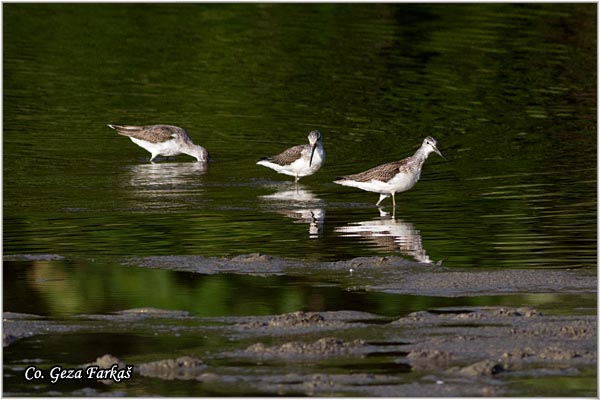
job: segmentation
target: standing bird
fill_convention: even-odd
[[[391,195],[393,200],[393,206],[395,209],[395,194],[409,190],[418,182],[423,164],[428,157],[430,153],[434,152],[446,159],[437,148],[437,142],[433,137],[429,136],[424,139],[421,146],[413,155],[402,160],[385,164],[375,167],[363,172],[338,178],[334,182],[341,185],[355,187],[367,191],[379,193],[380,197],[376,205],[379,205],[381,201]]]
[[[255,164],[270,168],[282,174],[294,176],[296,184],[301,177],[311,175],[318,171],[325,161],[325,153],[322,141],[321,133],[316,130],[312,130],[308,136],[309,144],[300,145],[292,147],[277,155],[270,157],[264,157]]]
[[[158,155],[169,156],[174,156],[180,154],[186,154],[196,158],[199,162],[205,162],[209,160],[209,155],[206,149],[199,145],[195,145],[186,131],[180,127],[169,125],[129,126],[112,125],[108,124],[109,127],[116,130],[120,134],[129,137],[133,142],[151,153],[151,163]]]

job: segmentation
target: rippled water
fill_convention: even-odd
[[[387,224],[373,205],[378,195],[332,185],[333,178],[411,155],[427,133],[436,136],[448,163],[433,155],[425,165],[421,181],[412,191],[399,195],[398,217],[417,235],[434,258],[446,258],[448,265],[484,267],[574,267],[595,263],[596,194],[595,79],[589,73],[596,63],[592,51],[587,58],[577,50],[594,45],[593,38],[571,32],[568,23],[588,11],[588,7],[480,6],[342,6],[339,16],[324,6],[152,6],[147,9],[129,6],[65,7],[56,5],[9,7],[7,22],[4,147],[5,151],[5,253],[114,254],[202,254],[218,256],[256,251],[291,257],[334,259],[402,251],[402,247],[374,241],[370,235],[340,235],[345,226]],[[157,123],[179,124],[212,152],[215,161],[205,169],[182,155],[175,162],[147,163],[148,153],[106,128],[106,123]],[[254,164],[257,158],[305,141],[310,128],[322,130],[328,161],[319,174],[303,179],[301,192],[292,194],[287,177]],[[393,244],[403,242],[401,231],[383,230]],[[29,31],[42,28],[49,37],[32,39]],[[109,24],[117,18],[134,18],[136,24]],[[162,36],[175,19],[177,28]],[[363,16],[357,24],[351,17],[356,12]]]
[[[8,4],[4,5],[3,254],[59,254],[78,264],[5,262],[5,284],[35,294],[35,303],[15,291],[5,292],[4,310],[61,316],[82,312],[107,312],[153,301],[152,293],[163,287],[167,299],[189,290],[170,272],[133,272],[132,283],[147,273],[149,291],[122,298],[115,286],[122,277],[122,259],[136,255],[183,255],[230,256],[256,252],[291,258],[330,261],[362,256],[395,254],[418,261],[444,261],[444,266],[464,268],[596,268],[597,254],[596,7],[592,4],[371,5],[213,4],[96,5]],[[334,178],[412,155],[426,135],[435,136],[447,162],[432,153],[415,188],[397,196],[395,219],[388,199],[381,210],[374,206],[379,195],[333,184]],[[106,123],[129,124],[171,123],[186,128],[195,141],[208,149],[215,160],[204,167],[185,155],[151,164],[148,153],[107,127]],[[254,164],[257,159],[303,142],[313,128],[322,131],[328,161],[317,174],[302,179],[298,188],[285,176]],[[245,287],[312,290],[314,283],[282,279],[237,281],[229,276],[197,278],[236,289]],[[256,302],[240,313],[257,314],[309,308],[307,297],[299,296],[279,310]],[[421,306],[386,309],[383,302],[363,302],[360,296],[351,298],[357,309],[393,314],[407,312]],[[90,275],[74,273],[81,269],[90,272],[108,292],[81,289]],[[349,300],[338,287],[322,295],[341,305]],[[174,308],[195,306],[164,300],[155,306]],[[237,314],[236,307],[213,311]],[[164,278],[175,283],[162,287]]]

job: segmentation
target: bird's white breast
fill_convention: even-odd
[[[418,181],[420,177],[420,171],[416,171],[418,172],[414,174],[399,173],[387,182],[390,188],[390,192],[402,192],[411,189]]]
[[[341,184],[347,186],[351,186],[359,188],[363,190],[369,191],[382,194],[399,193],[410,189],[417,183],[420,174],[402,174],[402,173],[394,176],[393,178],[386,182],[375,179],[366,182],[348,181],[338,182]]]
[[[302,156],[290,164],[286,165],[279,165],[266,160],[259,161],[257,164],[268,167],[282,174],[301,177],[311,175],[318,171],[324,162],[325,154],[322,147],[317,147],[313,156],[312,163],[310,163],[310,150],[305,150],[302,152]]]
[[[159,154],[165,156],[173,156],[181,153],[180,149],[180,145],[174,139],[163,142],[157,143],[153,143],[131,137],[130,138],[133,142],[144,149],[153,154]]]
[[[307,154],[295,161],[292,165],[295,170],[298,174],[298,176],[306,176],[311,175],[318,171],[323,164],[325,159],[325,154],[324,150],[321,146],[317,146],[313,156],[312,163],[310,163],[310,149]]]

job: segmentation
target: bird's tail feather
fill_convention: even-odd
[[[118,133],[122,135],[128,136],[133,132],[139,131],[141,127],[137,126],[126,126],[111,124],[107,124],[109,127],[117,131],[117,133]]]

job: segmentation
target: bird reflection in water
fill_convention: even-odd
[[[195,162],[193,163],[160,163],[140,164],[131,166],[124,180],[124,185],[136,199],[142,199],[144,203],[140,203],[145,209],[152,208],[164,208],[183,207],[194,193],[200,192],[202,188],[198,177],[206,173],[208,167],[206,162]]]
[[[374,242],[380,248],[390,251],[398,251],[404,255],[412,257],[417,261],[424,263],[433,263],[423,247],[420,232],[412,223],[401,221],[379,207],[380,215],[378,219],[353,223],[340,227],[336,227],[335,231],[345,237],[360,237],[368,239]]]
[[[309,224],[309,238],[314,239],[322,236],[326,212],[323,201],[314,195],[315,194],[303,185],[299,184],[291,185],[286,185],[273,194],[260,196],[259,199],[269,203],[269,210],[285,216],[294,219],[294,223],[304,223]]]

